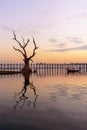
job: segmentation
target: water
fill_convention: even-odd
[[[40,70],[37,74],[28,75],[24,75],[26,76],[20,74],[16,75],[0,75],[0,130],[87,130],[87,75],[83,73],[69,74],[68,76],[65,71],[62,70],[62,72],[53,70],[53,72]]]

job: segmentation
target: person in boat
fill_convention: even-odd
[[[77,69],[73,68],[71,69],[67,68],[67,72],[78,72],[82,69],[81,68]]]

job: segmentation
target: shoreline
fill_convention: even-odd
[[[4,70],[0,71],[0,74],[15,74],[24,73],[21,71],[2,71]]]

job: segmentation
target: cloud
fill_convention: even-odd
[[[53,38],[52,38],[48,40],[52,43],[57,43],[59,41],[57,39]]]
[[[71,20],[82,19],[80,20],[87,19],[87,11],[85,12],[79,13],[72,16],[70,16],[66,19],[70,21]]]
[[[74,47],[76,48],[70,48],[58,49],[49,50],[45,50],[45,51],[52,52],[64,52],[69,51],[82,50],[87,50],[87,45],[83,45],[85,46]]]
[[[53,46],[63,47],[71,43],[73,44],[74,43],[74,44],[76,43],[76,44],[82,44],[83,43],[83,40],[80,37],[73,36],[73,37],[66,37],[65,41],[66,43],[63,42],[64,40],[62,39],[62,41],[60,41],[57,38],[51,38],[49,39],[49,42],[51,42],[51,43],[58,43],[58,44],[55,45]],[[60,43],[59,43],[60,42]]]
[[[54,46],[61,47],[65,47],[66,45],[66,43],[61,43]]]
[[[6,31],[13,31],[10,27],[4,26],[1,28]]]
[[[74,43],[82,43],[84,42],[80,39],[82,38],[76,37],[67,37],[67,40]]]
[[[87,16],[87,12],[83,12],[85,13],[79,14],[82,16]]]

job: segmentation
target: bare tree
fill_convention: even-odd
[[[32,61],[32,59],[35,55],[36,53],[36,49],[38,49],[38,46],[37,48],[36,43],[34,37],[32,37],[33,39],[34,48],[32,53],[31,56],[28,57],[27,55],[26,48],[28,44],[30,41],[28,38],[26,42],[25,40],[22,36],[22,43],[18,40],[17,39],[15,32],[13,32],[13,36],[15,36],[13,38],[18,44],[20,48],[20,49],[13,47],[13,49],[21,53],[24,59],[23,58],[24,63],[25,63],[23,68],[22,71],[25,72],[32,72],[32,71],[29,65],[30,61]]]

